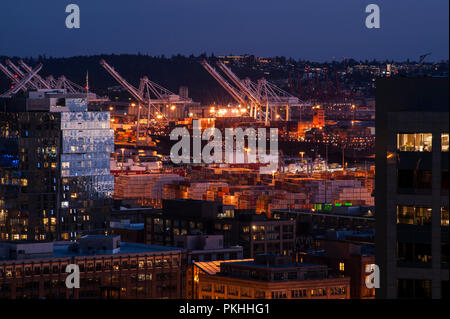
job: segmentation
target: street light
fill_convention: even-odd
[[[124,153],[125,149],[123,148],[120,149],[122,153],[122,161],[121,170],[123,173],[124,163]]]
[[[301,152],[298,153],[301,155],[301,160],[303,163],[303,157],[305,153],[306,152],[301,151]]]

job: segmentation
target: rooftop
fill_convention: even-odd
[[[210,275],[214,275],[219,272],[220,272],[220,265],[223,263],[230,263],[250,261],[253,261],[253,259],[242,259],[238,260],[232,260],[220,261],[200,262],[195,262],[193,263],[203,271]]]
[[[413,112],[417,111],[422,112],[449,112],[449,99],[448,88],[449,82],[448,77],[439,78],[437,77],[424,77],[422,78],[383,78],[377,79],[376,86],[376,96],[377,112]]]
[[[161,246],[127,242],[120,242],[120,236],[116,235],[109,236],[95,235],[89,235],[81,238],[79,242],[60,241],[56,242],[29,243],[23,242],[18,243],[12,242],[0,242],[0,260],[6,261],[11,260],[43,259],[56,258],[66,258],[97,255],[100,256],[121,255],[147,253],[174,252],[178,252],[183,250],[183,248]]]
[[[120,252],[116,253],[104,253],[100,251],[90,254],[84,253],[80,251],[73,251],[69,249],[70,245],[69,243],[62,245],[54,245],[54,257],[75,257],[79,256],[102,255],[116,255],[138,253],[166,252],[169,251],[177,251],[184,250],[181,248],[164,246],[150,245],[136,243],[126,242],[121,242]]]

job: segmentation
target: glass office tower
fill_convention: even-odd
[[[44,94],[29,105],[48,104],[47,109],[21,112],[0,112],[0,240],[39,240],[74,239],[86,234],[103,228],[105,219],[110,209],[114,185],[114,180],[109,169],[109,157],[114,148],[114,134],[110,127],[110,116],[108,112],[87,112],[87,100],[59,94]]]

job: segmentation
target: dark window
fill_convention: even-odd
[[[441,243],[441,259],[442,267],[447,268],[448,268],[449,258],[449,250],[450,248],[448,242],[446,243]]]
[[[431,171],[427,170],[416,170],[398,169],[398,189],[431,189],[432,184],[431,183],[431,175],[432,177]]]
[[[448,191],[449,189],[449,171],[447,170],[443,170],[441,174],[441,188],[444,190]]]
[[[418,280],[402,279],[397,280],[397,288],[398,298],[431,298],[431,280]]]
[[[397,248],[397,257],[402,266],[408,266],[409,263],[412,266],[417,266],[421,264],[429,266],[431,265],[431,244],[415,243],[398,243]]]
[[[450,297],[449,290],[449,282],[448,280],[446,281],[442,281],[441,284],[441,298],[444,299],[448,299]]]

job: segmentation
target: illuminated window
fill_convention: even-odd
[[[449,227],[449,208],[447,207],[441,207],[441,226],[444,226]]]
[[[345,264],[342,262],[340,262],[339,265],[339,271],[344,271],[345,269]]]
[[[441,136],[441,151],[444,152],[448,152],[449,150],[449,133],[442,133]]]
[[[407,152],[432,152],[432,133],[411,133],[409,134],[397,134],[397,150]]]
[[[325,288],[318,288],[316,289],[312,289],[310,292],[311,297],[316,297],[325,296],[327,295],[326,290]]]
[[[397,206],[397,224],[401,224],[418,225],[422,226],[425,225],[430,225],[431,223],[432,210],[431,207],[427,207],[405,206]]]
[[[62,202],[61,203],[61,208],[68,208],[69,206],[69,205],[68,201],[64,201]]]

